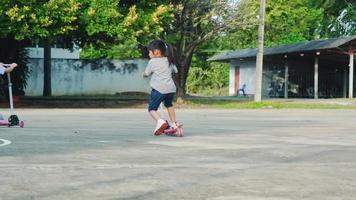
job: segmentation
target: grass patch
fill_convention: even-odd
[[[341,104],[335,103],[313,102],[303,102],[281,101],[275,101],[277,100],[257,102],[245,100],[220,100],[198,99],[191,99],[185,101],[182,107],[193,108],[203,108],[226,109],[356,109],[356,104]]]
[[[193,93],[188,91],[189,94],[199,96],[228,96],[229,92],[229,88],[227,87],[224,87],[220,88],[205,88],[201,90],[199,90]]]

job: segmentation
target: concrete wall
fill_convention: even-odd
[[[239,66],[240,70],[239,81],[240,89],[245,83],[246,85],[245,91],[247,95],[253,95],[255,94],[256,68],[256,61],[254,60],[233,60],[230,64],[230,74],[229,91],[229,95],[231,96],[236,95],[236,91],[237,89],[234,84],[235,80],[235,67]],[[269,87],[271,80],[272,75],[270,73],[269,68],[272,66],[276,65],[276,63],[269,61],[265,60],[264,63],[263,75],[262,84],[262,97],[265,98],[269,98]]]
[[[234,68],[237,66],[241,67],[240,68],[240,77],[239,82],[240,88],[245,84],[246,84],[245,93],[249,95],[253,95],[255,92],[255,72],[256,74],[255,65],[255,61],[232,61],[230,67],[230,77],[229,94],[231,95],[235,95],[234,91],[238,89],[239,88],[234,88],[234,84],[235,78],[234,76],[235,72]]]
[[[79,47],[75,47],[72,51],[67,49],[59,48],[51,48],[51,57],[55,59],[57,58],[62,59],[79,59],[80,57],[80,51]],[[28,53],[29,58],[44,58],[44,49],[41,47],[27,47]]]
[[[235,88],[235,67],[232,63],[230,66],[229,79],[229,95],[231,96],[235,96],[236,94],[237,88]]]
[[[142,77],[142,73],[147,65],[147,60],[128,60],[124,61],[114,60],[107,60],[91,61],[75,59],[52,59],[52,93],[54,96],[67,95],[111,95],[120,92],[144,92],[148,93],[150,89],[149,84],[149,80]],[[43,91],[43,59],[35,58],[31,58],[29,61],[29,68],[31,72],[26,90],[25,91],[27,96],[41,96]]]

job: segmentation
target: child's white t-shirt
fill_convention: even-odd
[[[153,58],[149,61],[144,73],[145,73],[146,76],[152,75],[150,82],[150,86],[154,89],[158,91],[163,94],[174,93],[176,92],[176,87],[173,80],[172,75],[172,73],[177,73],[178,71],[175,65],[173,64],[170,65],[168,60],[167,57],[159,57],[157,58]]]
[[[0,65],[0,75],[3,75],[5,72],[5,67],[4,67]]]

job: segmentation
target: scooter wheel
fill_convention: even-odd
[[[182,127],[178,127],[177,132],[177,136],[180,137],[184,137],[184,132]]]
[[[18,126],[19,124],[19,119],[17,115],[11,115],[8,120],[9,124],[9,126]]]
[[[20,121],[19,127],[20,126],[22,128],[24,128],[24,121]]]

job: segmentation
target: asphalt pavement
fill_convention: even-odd
[[[145,109],[18,109],[19,118],[25,121],[25,129],[0,127],[0,200],[7,200],[63,200],[97,200],[122,200],[127,199],[178,200],[182,199],[203,200],[260,200],[269,199],[273,200],[304,199],[319,200],[356,199],[356,110],[225,110],[181,109],[177,110],[178,120],[184,124],[185,137],[179,138],[164,136],[156,137],[151,134],[155,125]],[[3,111],[4,118],[8,116],[9,112]]]

